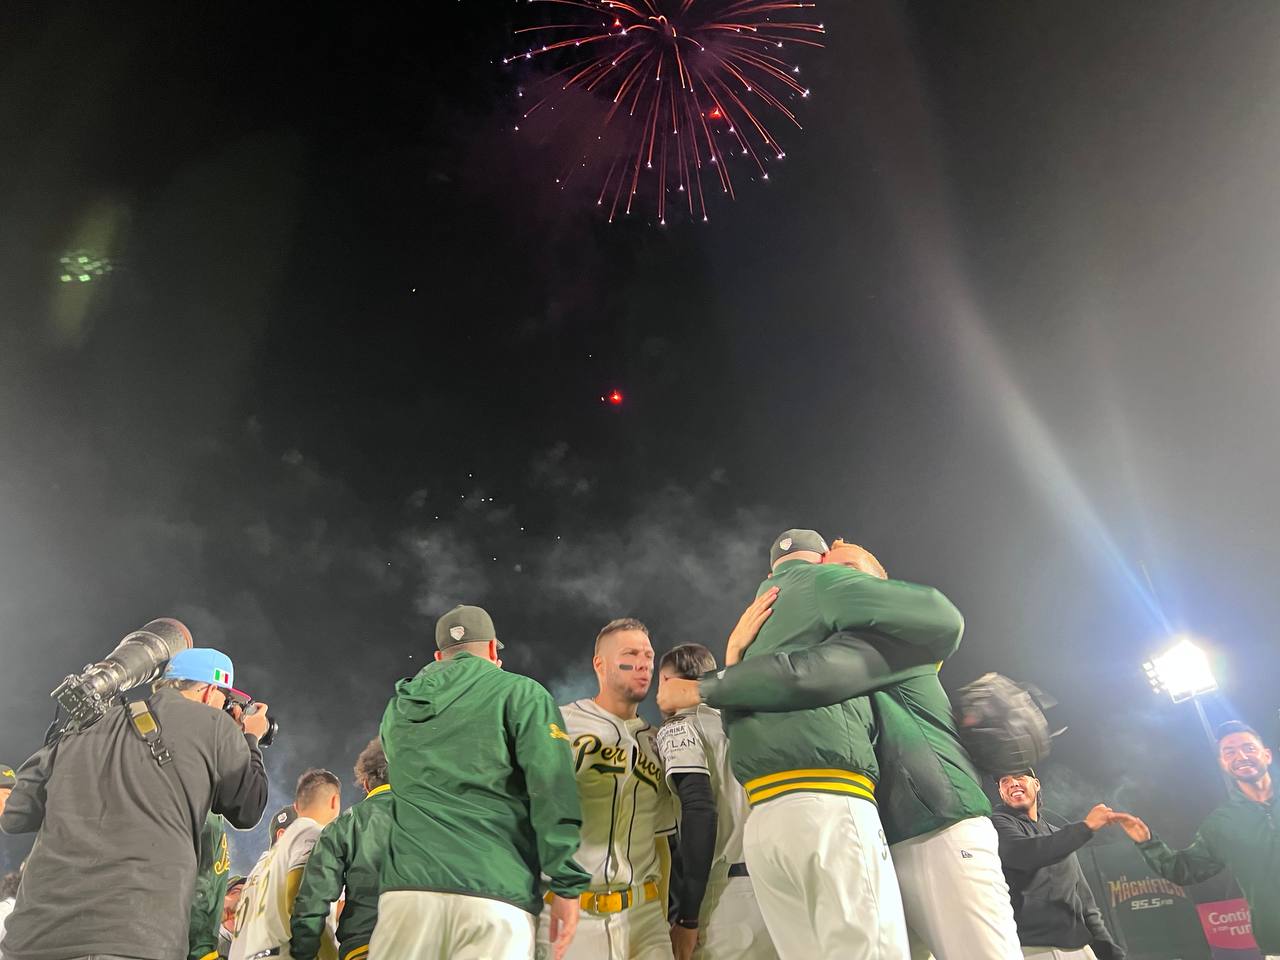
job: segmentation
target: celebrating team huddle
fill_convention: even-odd
[[[0,828],[39,833],[0,943],[5,960],[268,960],[907,960],[1124,959],[1124,952],[1102,921],[1074,854],[1097,830],[1118,823],[1162,876],[1193,879],[1233,865],[1252,902],[1276,902],[1271,752],[1241,723],[1222,734],[1220,763],[1242,790],[1190,851],[1173,852],[1140,819],[1098,804],[1083,821],[1060,830],[1039,818],[1040,785],[1031,767],[1047,752],[1048,726],[1024,690],[995,674],[961,690],[961,728],[937,674],[964,632],[960,611],[937,589],[896,580],[862,547],[791,529],[773,541],[769,572],[729,637],[722,666],[705,644],[684,642],[656,658],[648,628],[636,618],[613,619],[597,633],[592,657],[598,692],[560,707],[535,680],[501,669],[503,644],[487,611],[459,605],[437,620],[435,661],[396,685],[379,728],[354,767],[364,799],[342,812],[340,779],[325,769],[303,772],[291,803],[271,818],[271,844],[247,878],[230,878],[224,820],[243,830],[260,821],[268,798],[260,744],[271,737],[269,714],[233,687],[233,664],[219,651],[196,647],[177,621],[154,621],[118,647],[170,636],[153,682],[136,656],[136,689],[96,722],[60,734],[0,784]],[[998,778],[1003,805],[993,814],[974,758]],[[145,928],[121,921],[116,900],[147,902]],[[1269,954],[1280,937],[1273,914],[1259,910],[1256,929]],[[79,828],[99,820],[134,842],[116,846]],[[639,715],[657,674],[660,728]]]
[[[663,726],[657,730],[637,713],[654,680],[655,655],[648,629],[637,619],[615,619],[599,632],[592,657],[599,693],[558,708],[536,683],[498,671],[500,643],[489,615],[477,607],[456,607],[437,624],[437,662],[401,684],[381,727],[391,786],[392,823],[378,921],[369,950],[379,960],[418,960],[429,957],[618,960],[862,957],[887,960],[931,953],[941,960],[1011,960],[1022,955],[986,796],[958,737],[937,668],[958,646],[964,624],[957,609],[937,590],[890,579],[870,553],[803,529],[778,536],[771,551],[771,572],[730,637],[723,670],[703,644],[679,645],[657,663]],[[495,846],[515,868],[486,869]],[[492,817],[494,803],[515,816]],[[501,761],[477,762],[496,748]]]

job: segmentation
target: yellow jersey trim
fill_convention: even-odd
[[[785,781],[804,779],[830,779],[843,781],[858,785],[874,794],[875,783],[864,775],[843,769],[833,768],[819,769],[815,768],[785,771],[756,778],[747,782],[744,786],[748,793]]]
[[[796,792],[821,792],[853,795],[875,803],[874,793],[857,785],[832,781],[795,781],[757,791],[748,795],[749,804],[753,806],[779,795]]]
[[[390,784],[383,784],[366,793],[366,798],[375,796],[392,790]]]

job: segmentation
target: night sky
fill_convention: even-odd
[[[710,221],[657,225],[647,209],[610,226],[587,197],[556,187],[556,141],[514,134],[524,67],[502,65],[530,8],[507,0],[435,0],[409,8],[57,3],[0,14],[0,759],[17,764],[37,747],[53,709],[44,692],[153,616],[176,615],[235,660],[238,685],[272,704],[284,730],[267,755],[278,807],[306,765],[331,766],[345,781],[395,682],[431,657],[433,619],[459,601],[487,606],[507,647],[506,666],[544,681],[562,701],[594,691],[590,644],[605,620],[631,614],[648,622],[657,651],[694,640],[718,650],[765,570],[771,537],[802,525],[866,544],[894,576],[939,585],[967,615],[966,643],[942,674],[952,688],[992,669],[1039,685],[1062,701],[1050,720],[1067,727],[1045,772],[1050,804],[1070,816],[1099,799],[1132,809],[1174,840],[1183,841],[1222,790],[1193,710],[1151,695],[1140,665],[1180,629],[1202,636],[1219,657],[1224,693],[1209,709],[1272,728],[1280,659],[1280,551],[1274,537],[1280,337],[1280,5],[1264,3],[819,0],[828,47],[797,56],[812,91],[768,183],[742,179],[736,203],[716,202]],[[83,248],[109,255],[112,271],[87,283],[61,284],[59,256]],[[259,840],[233,837],[238,867],[249,864]]]

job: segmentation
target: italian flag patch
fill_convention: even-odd
[[[215,683],[224,683],[229,685],[231,679],[230,674],[225,671],[215,668],[213,671],[213,679]]]

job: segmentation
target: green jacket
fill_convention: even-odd
[[[733,768],[752,805],[794,792],[821,792],[855,796],[874,801],[879,771],[872,745],[875,729],[870,703],[863,693],[918,675],[922,665],[943,660],[957,648],[964,628],[961,614],[938,590],[895,580],[884,580],[837,565],[816,565],[797,560],[781,563],[757,594],[775,586],[780,590],[771,614],[739,664],[701,682],[703,701],[723,711]]]
[[[290,953],[294,960],[315,960],[319,952],[325,925],[332,904],[346,893],[337,931],[340,960],[345,960],[368,946],[376,923],[380,872],[390,830],[391,816],[390,785],[383,785],[374,789],[362,800],[349,808],[323,829],[308,859],[291,915]]]
[[[421,890],[466,894],[506,901],[536,915],[541,910],[540,874],[548,876],[552,892],[573,897],[586,889],[591,877],[573,859],[579,845],[582,817],[570,743],[560,711],[548,692],[534,680],[507,672],[485,659],[461,653],[452,659],[431,663],[412,678],[398,682],[381,724],[381,738],[387,758],[392,794],[389,842],[381,873],[382,891]]]
[[[871,706],[878,733],[875,748],[881,774],[877,790],[881,819],[890,845],[919,836],[966,819],[991,816],[991,805],[981,785],[981,777],[958,738],[950,701],[938,678],[937,667],[929,666],[915,676],[871,694]]]
[[[1181,885],[1203,882],[1229,867],[1250,906],[1254,938],[1264,955],[1280,955],[1280,827],[1277,823],[1277,804],[1275,796],[1269,804],[1261,804],[1248,799],[1233,785],[1231,797],[1212,812],[1202,824],[1190,847],[1176,852],[1153,834],[1150,840],[1138,845],[1149,865],[1164,878]]]
[[[217,956],[219,930],[227,887],[230,861],[223,817],[210,813],[206,818],[201,834],[197,877],[190,915],[188,960],[201,960]]]

